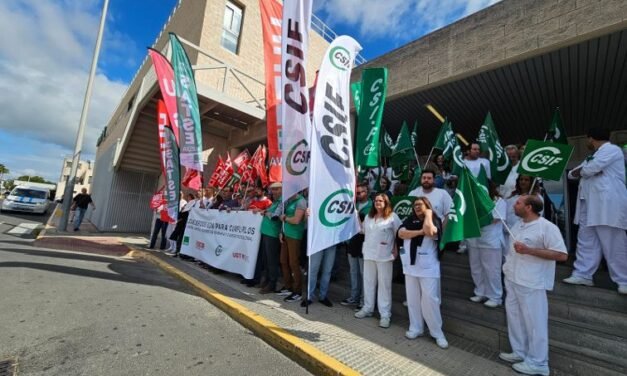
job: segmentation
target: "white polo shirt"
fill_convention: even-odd
[[[445,217],[449,214],[452,203],[452,199],[448,192],[443,189],[435,188],[429,193],[424,193],[423,188],[420,186],[408,193],[408,196],[412,196],[419,197],[423,196],[427,198],[433,206],[433,210],[440,219],[444,221]]]
[[[365,237],[362,250],[364,260],[369,260],[381,262],[394,260],[392,253],[395,242],[396,232],[402,223],[396,213],[392,213],[387,219],[377,219],[366,216],[363,222],[363,230]]]
[[[516,284],[535,289],[552,290],[554,285],[555,273],[555,261],[540,258],[535,256],[519,254],[514,249],[513,245],[515,240],[510,238],[509,249],[503,269],[506,279]],[[563,253],[567,253],[566,247],[563,239],[558,227],[544,218],[540,217],[538,219],[530,222],[519,221],[512,228],[512,233],[517,240],[532,248],[547,249]]]

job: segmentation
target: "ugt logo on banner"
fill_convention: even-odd
[[[535,140],[528,140],[525,148],[525,152],[522,157],[518,169],[518,173],[520,174],[543,178],[549,180],[560,180],[561,177],[573,151],[573,146],[569,145]]]

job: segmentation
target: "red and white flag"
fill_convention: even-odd
[[[221,174],[225,167],[225,164],[220,155],[217,163],[216,167],[210,178],[208,185],[208,186],[212,187],[216,187],[217,185],[218,180]]]

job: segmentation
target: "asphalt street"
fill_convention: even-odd
[[[30,240],[35,239],[39,232],[43,229],[44,225],[53,211],[55,206],[51,205],[47,213],[43,215],[31,213],[13,212],[4,212],[0,213],[0,241],[7,240],[16,240],[23,239]],[[2,199],[0,199],[0,206],[2,202]]]
[[[153,266],[133,259],[35,249],[27,245],[0,242],[0,360],[10,357],[18,357],[18,375],[293,375],[304,375],[308,372],[261,340],[176,280]]]

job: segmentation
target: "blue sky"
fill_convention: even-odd
[[[12,0],[0,2],[0,91],[10,94],[0,96],[0,163],[8,167],[13,176],[26,174],[42,176],[55,182],[59,177],[63,156],[72,154],[103,0]],[[349,34],[363,45],[362,56],[371,59],[496,2],[489,0],[314,0],[314,13],[338,34]],[[83,150],[83,159],[93,159],[95,154],[95,142],[146,54],[146,47],[151,45],[178,0],[110,0],[102,52],[99,61]]]

